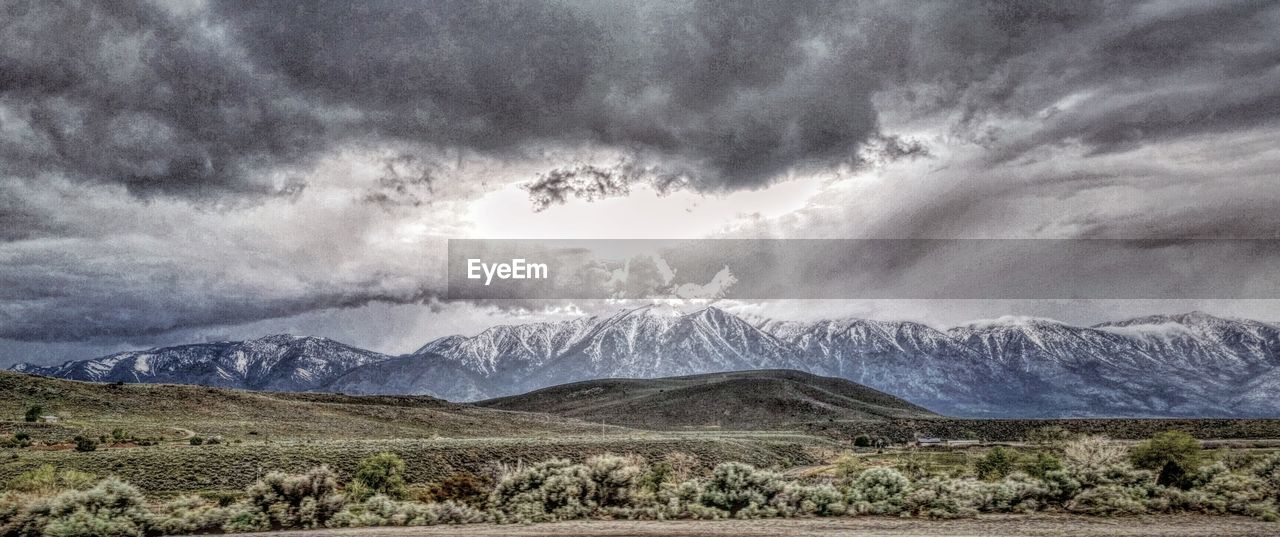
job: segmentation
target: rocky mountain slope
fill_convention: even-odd
[[[11,369],[17,371],[72,380],[108,382],[197,384],[220,387],[270,391],[312,391],[325,387],[340,376],[358,367],[390,360],[389,356],[353,347],[325,338],[275,335],[239,342],[205,343],[118,353],[95,359],[67,362],[59,366],[41,367],[21,364]]]
[[[1144,317],[1084,327],[1043,319],[1008,317],[942,330],[916,323],[845,319],[810,322],[770,321],[749,322],[715,307],[685,314],[667,307],[653,306],[602,316],[555,322],[494,327],[474,336],[451,336],[428,343],[415,353],[393,358],[320,339],[277,336],[247,342],[195,345],[121,354],[49,368],[21,366],[14,369],[46,375],[86,380],[195,383],[269,390],[306,390],[385,394],[425,394],[463,402],[512,395],[559,384],[599,378],[652,378],[759,369],[787,369],[846,379],[894,395],[943,414],[968,417],[1188,417],[1211,416],[1257,417],[1280,416],[1280,399],[1273,396],[1280,387],[1280,328],[1271,323],[1217,317],[1202,313]]]

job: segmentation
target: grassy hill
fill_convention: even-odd
[[[835,446],[830,440],[804,434],[763,432],[660,433],[589,423],[559,416],[479,407],[420,396],[351,396],[332,394],[254,392],[183,385],[86,383],[0,371],[0,442],[20,431],[30,436],[30,446],[0,448],[0,489],[19,474],[49,463],[57,468],[82,470],[98,476],[117,475],[151,492],[239,490],[271,470],[299,471],[324,463],[348,478],[360,459],[382,451],[396,452],[410,464],[406,475],[413,483],[430,483],[456,473],[486,474],[497,464],[517,464],[559,457],[577,460],[604,452],[631,454],[655,460],[681,452],[704,468],[730,459],[764,466],[783,467],[816,462],[817,453]],[[108,441],[89,453],[72,450],[74,436],[107,437],[116,428],[146,442]],[[44,414],[59,416],[58,423],[28,423],[22,416],[31,405],[41,405]],[[190,445],[192,435],[221,437],[218,445]]]
[[[475,407],[423,396],[349,396],[333,394],[255,392],[184,385],[142,384],[103,384],[61,380],[0,371],[0,435],[21,428],[37,439],[106,434],[119,427],[136,435],[148,437],[168,437],[194,434],[223,436],[227,440],[375,439],[448,437],[547,436],[600,431],[598,427],[559,418]],[[58,424],[30,424],[22,422],[24,411],[32,405],[42,406],[45,413],[59,416]]]
[[[545,413],[602,423],[657,430],[708,427],[732,429],[784,429],[803,423],[855,420],[876,420],[938,417],[934,413],[901,399],[850,381],[788,370],[761,370],[654,379],[603,379],[560,385],[519,395],[478,402],[477,406],[495,409]]]

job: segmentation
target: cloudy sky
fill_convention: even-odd
[[[1280,238],[1280,2],[451,2],[0,2],[0,367],[24,360],[45,363],[138,347],[289,332],[323,335],[386,352],[407,352],[433,337],[508,322],[568,316],[619,307],[619,303],[471,303],[442,301],[445,240],[452,238]],[[1276,300],[1161,300],[854,300],[725,304],[742,312],[768,316],[843,315],[917,319],[941,325],[1006,314],[1041,315],[1083,324],[1120,316],[1193,309],[1280,321]]]

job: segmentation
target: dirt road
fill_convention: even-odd
[[[1037,514],[1033,515],[997,515],[957,520],[929,520],[869,517],[845,518],[702,521],[581,521],[525,525],[492,525],[440,526],[416,528],[364,528],[258,534],[285,537],[360,537],[474,536],[555,537],[575,536],[608,537],[675,536],[680,537],[779,536],[830,537],[844,535],[871,536],[1031,536],[1076,537],[1109,536],[1242,536],[1273,537],[1280,534],[1280,523],[1270,523],[1250,518],[1184,515],[1119,518],[1099,518],[1065,515]]]

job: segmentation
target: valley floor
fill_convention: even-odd
[[[813,537],[847,535],[870,536],[1023,536],[1036,537],[1151,536],[1174,537],[1211,535],[1272,537],[1277,535],[1277,524],[1244,517],[1180,515],[1102,518],[1054,514],[988,515],[973,519],[939,520],[878,517],[741,520],[700,521],[579,521],[523,525],[499,525],[485,524],[404,528],[355,528],[313,531],[299,531],[238,535],[254,535],[287,537],[355,537],[480,536],[547,537],[575,536],[610,537],[672,536],[681,537],[767,536],[779,535]]]

